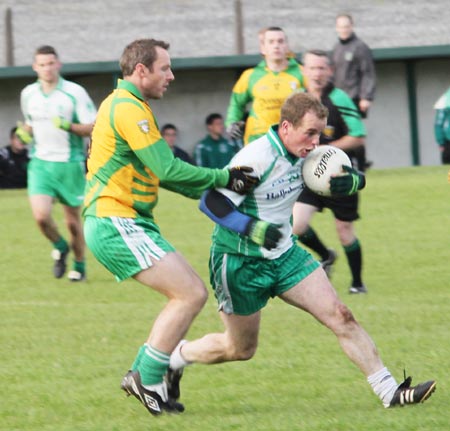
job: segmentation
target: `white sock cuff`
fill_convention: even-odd
[[[384,378],[391,375],[386,366],[381,369],[369,376],[367,378],[368,383],[373,384],[375,384],[382,381]]]
[[[181,350],[182,346],[188,342],[187,340],[181,340],[175,348],[172,353],[170,357],[170,363],[169,365],[171,369],[176,370],[183,368],[191,363],[187,361],[182,357]]]

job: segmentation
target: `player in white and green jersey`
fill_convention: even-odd
[[[359,367],[385,407],[421,402],[430,396],[436,384],[433,380],[410,388],[410,378],[399,386],[383,364],[370,337],[357,322],[349,309],[339,300],[322,267],[307,251],[299,247],[293,237],[290,222],[294,203],[303,186],[300,167],[305,156],[319,144],[319,137],[326,124],[327,109],[312,94],[296,93],[288,98],[282,108],[279,126],[270,128],[268,134],[244,147],[230,162],[231,167],[247,162],[260,178],[260,182],[253,192],[244,198],[224,190],[208,191],[202,200],[201,209],[218,224],[214,232],[210,256],[210,276],[225,329],[223,333],[211,333],[193,341],[182,340],[171,355],[170,364],[172,370],[180,372],[185,366],[194,363],[210,364],[249,359],[256,353],[261,317],[261,310],[271,297],[277,296],[285,302],[309,313],[334,333],[347,357]],[[330,189],[334,195],[348,195],[365,185],[365,176],[350,168],[348,174],[330,179]],[[173,385],[179,391],[179,378]],[[288,352],[278,352],[281,359]]]
[[[61,66],[56,50],[50,46],[41,46],[35,52],[33,68],[38,77],[37,81],[25,87],[21,93],[21,108],[26,124],[20,124],[16,133],[24,142],[31,145],[31,160],[28,166],[28,192],[33,215],[42,233],[53,245],[52,257],[54,261],[53,271],[55,278],[61,278],[66,270],[66,261],[70,244],[74,254],[73,267],[67,277],[72,281],[80,281],[86,278],[85,259],[85,247],[80,212],[80,208],[84,197],[85,175],[85,150],[84,139],[90,135],[96,115],[96,108],[84,88],[77,84],[63,79],[59,73]],[[67,242],[60,233],[52,215],[52,208],[55,200],[59,200],[63,206],[66,225],[69,229],[70,238]]]

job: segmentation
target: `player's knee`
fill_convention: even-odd
[[[339,303],[337,307],[337,311],[341,322],[346,326],[348,325],[352,325],[356,323],[356,319],[354,318],[353,314],[349,308],[344,304],[343,303]]]
[[[194,282],[193,287],[190,292],[189,299],[194,309],[199,310],[203,308],[207,301],[208,297],[208,292],[203,282],[199,279]]]

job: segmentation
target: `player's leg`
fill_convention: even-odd
[[[406,380],[402,385],[398,386],[395,380],[384,365],[372,340],[365,330],[360,326],[347,306],[338,299],[336,293],[322,269],[318,268],[292,288],[280,295],[283,300],[290,304],[307,311],[323,324],[334,332],[344,352],[351,361],[357,365],[367,378],[374,391],[382,401],[385,407],[390,407],[398,404],[415,403],[421,402],[430,396],[435,387],[435,382],[431,381],[409,388],[410,381]]]
[[[53,269],[53,273],[56,278],[61,278],[64,274],[66,270],[66,260],[69,249],[69,245],[60,233],[56,224],[52,216],[53,200],[52,196],[40,194],[34,194],[29,196],[30,205],[34,219],[43,235],[53,244],[53,249],[51,255],[54,261]]]
[[[81,207],[73,207],[65,205],[63,206],[66,225],[70,235],[70,246],[74,253],[74,262],[72,271],[69,272],[68,277],[71,281],[80,281],[84,280],[86,276],[85,259],[85,243],[81,218]]]
[[[257,348],[261,313],[257,312],[249,316],[245,316],[220,312],[220,315],[226,330],[222,333],[211,333],[206,335],[199,339],[187,342],[182,345],[179,352],[184,360],[184,364],[181,363],[177,366],[193,363],[212,364],[232,361],[249,360],[254,356]],[[173,357],[170,364],[177,368],[173,361],[177,359]]]
[[[326,247],[317,234],[314,229],[310,226],[310,222],[313,216],[319,209],[315,206],[308,203],[298,201],[294,204],[293,213],[293,233],[298,236],[300,242],[316,253],[321,259],[321,264],[328,276],[330,276],[332,267],[337,257],[337,255],[335,251]]]
[[[362,279],[362,251],[360,243],[355,233],[353,221],[343,221],[336,218],[336,228],[338,236],[346,255],[352,277],[352,281],[349,290],[350,293],[366,293],[367,291]]]
[[[241,315],[221,313],[220,314],[226,330],[222,333],[211,333],[206,335],[199,339],[191,341],[183,340],[180,342],[172,353],[170,359],[170,367],[166,377],[168,391],[172,398],[176,400],[180,399],[180,382],[185,366],[195,363],[211,364],[235,361],[248,360],[252,358],[255,353],[257,348],[260,323],[260,313],[259,311],[250,315]]]
[[[194,318],[200,311],[207,299],[207,292],[203,282],[182,256],[175,252],[170,252],[158,259],[152,259],[152,266],[136,274],[134,278],[141,283],[161,293],[169,300],[156,318],[145,345],[141,347],[131,369],[122,380],[122,387],[128,394],[133,395],[141,401],[150,413],[159,415],[162,411],[173,412],[180,412],[184,410],[183,406],[170,397],[164,377],[168,370],[171,353],[187,331]]]

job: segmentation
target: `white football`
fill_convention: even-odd
[[[338,175],[346,172],[342,169],[342,165],[346,165],[351,167],[351,161],[344,151],[336,147],[329,145],[319,145],[317,148],[310,152],[303,162],[302,169],[302,174],[304,182],[308,188],[317,194],[324,196],[329,196],[331,195],[329,182],[332,175]]]

